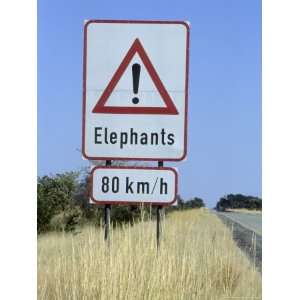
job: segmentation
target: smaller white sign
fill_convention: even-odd
[[[91,203],[98,204],[138,204],[143,203],[147,204],[166,205],[172,204],[176,200],[178,181],[178,176],[175,169],[166,167],[162,168],[130,167],[111,167],[97,166],[91,171],[92,180]]]

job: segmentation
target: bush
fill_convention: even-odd
[[[65,231],[67,232],[76,230],[76,226],[82,224],[83,222],[81,209],[79,207],[73,206],[75,207],[70,208],[65,211],[55,215],[51,218],[50,223],[49,229],[51,230],[60,231]]]
[[[251,210],[261,210],[262,208],[262,199],[252,196],[247,196],[240,194],[230,194],[223,197],[218,201],[216,205],[216,209],[220,211],[224,211],[227,209],[234,209],[245,208]]]
[[[200,198],[195,197],[195,198],[192,199],[186,202],[184,206],[187,208],[198,208],[205,207],[204,201]]]
[[[38,233],[45,232],[49,230],[62,231],[73,231],[77,226],[87,222],[95,224],[99,226],[103,223],[103,205],[101,207],[89,204],[89,193],[91,182],[88,170],[85,170],[84,173],[74,172],[68,172],[51,176],[38,177],[37,192],[37,227]],[[156,206],[121,206],[112,205],[111,208],[110,220],[113,226],[124,223],[128,223],[132,224],[136,221],[143,219],[147,220],[151,217],[155,217],[156,213]],[[169,207],[164,210],[168,212],[179,209],[196,208],[205,206],[203,200],[196,197],[186,202],[178,195],[177,197],[178,205]]]
[[[68,209],[73,206],[73,197],[76,191],[77,185],[77,181],[79,174],[78,172],[68,172],[63,174],[58,174],[55,176],[50,177],[50,176],[39,177],[37,187],[37,227],[38,233],[49,230],[51,221],[54,216],[66,211]]]

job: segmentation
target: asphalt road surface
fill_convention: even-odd
[[[250,213],[232,212],[218,212],[218,214],[222,215],[228,218],[237,223],[261,236],[262,234],[262,218],[261,214]]]
[[[215,212],[219,217],[232,231],[233,238],[236,242],[239,247],[246,253],[250,260],[257,268],[261,273],[262,247],[262,221],[261,214],[240,213],[236,212]]]

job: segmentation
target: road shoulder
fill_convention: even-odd
[[[217,213],[217,215],[223,222],[226,225],[230,228],[232,232],[233,238],[236,242],[239,248],[243,250],[247,255],[251,262],[255,265],[257,269],[261,272],[262,260],[262,237],[251,230],[246,228],[240,224],[225,216]]]

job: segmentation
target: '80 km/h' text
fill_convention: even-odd
[[[92,200],[97,203],[106,202],[115,202],[119,203],[123,202],[140,203],[154,203],[169,204],[176,200],[177,188],[177,174],[176,170],[172,168],[128,167],[95,167],[92,171]]]

